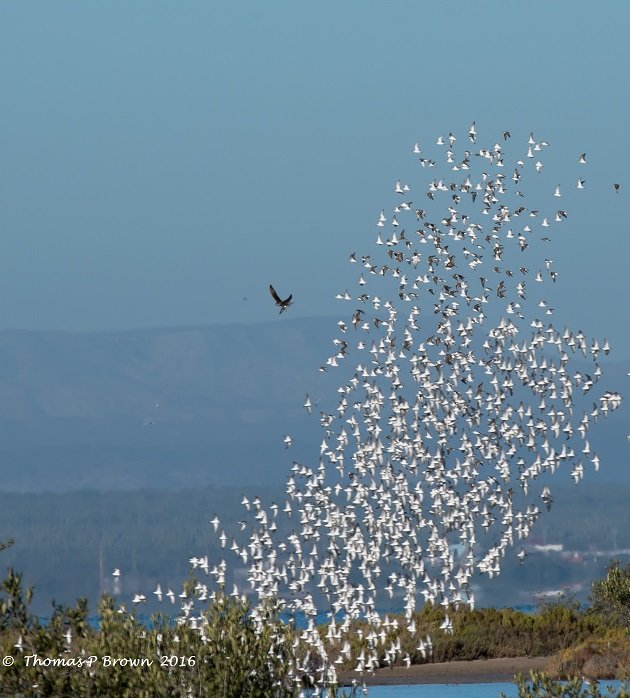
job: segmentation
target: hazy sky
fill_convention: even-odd
[[[612,340],[618,358],[630,357],[627,286],[630,233],[625,212],[630,196],[628,119],[630,115],[629,50],[630,3],[527,2],[279,2],[44,1],[0,4],[0,294],[0,328],[93,330],[279,319],[266,289],[272,281],[281,294],[294,293],[293,317],[339,313],[334,294],[353,283],[357,272],[346,261],[350,251],[371,251],[377,213],[391,202],[394,182],[413,161],[411,147],[452,131],[463,138],[474,119],[481,143],[492,145],[506,128],[525,142],[530,130],[551,143],[560,178],[572,187],[577,156],[587,151],[590,204],[572,216],[564,239],[554,240],[553,257],[561,278],[553,290],[557,322]],[[612,189],[613,181],[625,186],[617,196]]]

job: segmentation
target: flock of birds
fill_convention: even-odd
[[[309,647],[305,660],[290,669],[297,685],[307,673],[316,687],[335,682],[339,665],[351,660],[357,672],[372,672],[381,662],[410,661],[397,644],[386,639],[394,621],[379,611],[385,598],[401,597],[408,631],[416,634],[413,612],[423,603],[441,604],[446,610],[442,631],[453,632],[448,610],[463,604],[474,606],[473,582],[478,575],[498,576],[505,555],[526,539],[542,510],[552,507],[550,476],[559,471],[579,483],[587,469],[598,470],[600,463],[587,438],[589,426],[621,405],[620,394],[608,391],[592,396],[602,373],[598,360],[610,350],[608,342],[591,340],[583,332],[554,326],[542,289],[559,276],[545,251],[555,228],[569,225],[569,214],[559,202],[566,193],[560,184],[549,188],[549,199],[559,203],[539,211],[523,195],[527,182],[540,175],[548,143],[531,135],[518,147],[507,130],[495,145],[479,147],[474,122],[459,154],[454,134],[438,138],[428,154],[418,143],[413,148],[419,184],[398,180],[394,187],[395,205],[376,216],[375,244],[367,253],[351,253],[349,261],[356,269],[356,287],[336,296],[350,306],[322,372],[336,368],[345,376],[337,390],[338,404],[318,415],[323,434],[317,466],[294,462],[286,486],[286,501],[281,505],[243,498],[245,517],[238,532],[228,533],[216,515],[210,524],[226,557],[213,565],[205,555],[191,560],[193,567],[204,573],[192,594],[183,594],[181,622],[195,626],[204,637],[204,620],[198,608],[222,587],[253,600],[252,616],[262,627],[271,609],[306,618],[299,639]],[[364,649],[354,658],[348,636],[356,619],[364,619]],[[229,554],[236,565],[245,566],[250,589],[238,589],[230,575]],[[576,155],[576,193],[585,188],[586,154]],[[319,634],[317,619],[322,608],[330,613],[327,636]],[[418,652],[429,657],[432,638],[417,636]],[[517,146],[522,156],[509,166],[504,157],[507,147]],[[271,285],[269,291],[282,314],[293,298],[281,299]],[[311,414],[316,403],[307,396],[303,407]],[[433,176],[445,164],[448,176]]]

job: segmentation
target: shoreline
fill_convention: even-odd
[[[513,682],[517,674],[527,675],[531,671],[544,671],[551,657],[542,657],[522,657],[485,659],[419,664],[408,667],[379,668],[374,673],[362,675],[356,672],[340,672],[338,676],[340,686],[349,686],[354,678],[360,683],[364,681],[367,686],[386,685],[444,684],[505,683]]]

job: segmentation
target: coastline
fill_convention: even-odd
[[[353,679],[368,685],[456,684],[465,683],[493,683],[512,682],[517,674],[527,675],[531,671],[544,671],[551,657],[542,657],[523,657],[486,659],[419,664],[406,667],[381,668],[370,674],[362,675],[356,672],[343,672],[339,674],[339,685],[350,685]]]

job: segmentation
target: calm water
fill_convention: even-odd
[[[490,683],[486,684],[430,684],[406,686],[371,686],[368,691],[367,698],[498,698],[502,691],[511,698],[517,698],[517,687],[512,683]],[[605,696],[607,686],[611,685],[614,691],[618,691],[621,685],[620,681],[602,681],[599,688]],[[356,698],[363,696],[362,691],[356,691]]]
[[[428,684],[408,686],[375,686],[369,687],[368,698],[498,698],[501,691],[511,698],[517,697],[516,686],[512,683],[491,683],[487,684]]]
[[[389,686],[370,686],[366,698],[499,698],[501,691],[510,698],[517,698],[517,688],[514,683],[488,683],[484,684],[432,684]],[[620,687],[622,682],[616,681],[600,682],[600,691],[606,696],[606,687],[611,686],[615,693]],[[364,695],[360,689],[356,689],[353,698],[363,698]],[[347,693],[351,689],[345,689]]]

